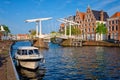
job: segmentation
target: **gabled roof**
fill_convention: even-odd
[[[85,13],[81,12],[78,13],[78,14],[80,18],[80,19],[84,20]]]
[[[101,11],[92,10],[93,13],[96,19],[96,20],[100,20],[100,15],[101,17],[100,13],[101,15]],[[109,18],[108,14],[106,13],[108,12],[103,12],[104,18],[103,17],[104,21],[108,20],[106,19]]]
[[[61,23],[60,26],[62,28],[66,25],[63,23]]]
[[[117,12],[110,17],[111,18],[113,18],[120,17],[120,12]]]

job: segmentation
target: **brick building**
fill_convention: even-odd
[[[69,25],[69,23],[65,23],[67,22],[60,24],[60,27],[59,32],[63,33],[63,32],[65,28],[65,24],[67,28]],[[75,22],[75,16],[70,16],[64,19]]]
[[[98,38],[98,34],[96,34],[95,30],[97,25],[95,24],[98,22],[106,24],[107,18],[109,18],[108,14],[105,12],[101,10],[102,11],[92,10],[91,10],[89,6],[88,7],[85,13],[81,12],[80,13],[77,9],[75,20],[75,21],[81,25],[79,26],[82,31],[82,39],[87,40],[98,40],[97,36]]]
[[[17,34],[16,36],[17,40],[24,40],[29,39],[29,35],[27,34]]]
[[[108,37],[109,35],[108,39],[119,40],[120,42],[120,12],[117,12],[114,14],[108,19],[107,20],[108,32],[109,30]]]
[[[81,39],[86,40],[99,40],[100,38],[99,39],[99,35],[95,32],[97,25],[98,22],[101,23],[105,24],[107,27],[106,23],[108,18],[109,18],[108,14],[102,10],[101,11],[95,10],[91,10],[91,9],[88,5],[86,12],[81,12],[77,9],[75,17],[73,15],[71,18],[71,16],[67,18],[64,18],[71,21],[74,21],[80,24],[81,25],[77,26],[76,27],[81,30]],[[63,31],[64,31],[64,26],[65,26],[63,22],[60,26],[60,30]],[[106,35],[102,35],[102,38],[101,39],[104,40],[107,38]]]

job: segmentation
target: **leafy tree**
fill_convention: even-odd
[[[36,30],[33,29],[29,31],[31,35],[36,35]]]
[[[75,26],[71,26],[71,34],[73,35],[77,35],[81,34],[81,30],[79,28],[75,28]],[[67,33],[68,36],[69,34],[69,26],[68,26],[66,31]],[[64,30],[64,32],[65,32],[65,31]]]
[[[3,27],[6,33],[10,33],[11,32],[8,26],[7,25],[0,25],[0,26],[4,26]]]
[[[33,30],[29,30],[30,35],[33,39],[33,36],[37,35],[36,34],[36,30],[32,29]]]
[[[101,39],[102,34],[106,34],[108,31],[107,32],[107,27],[102,23],[97,22],[99,23],[97,23],[96,34],[97,32],[100,36],[100,41]]]
[[[57,33],[54,31],[52,31],[51,34],[53,33]]]

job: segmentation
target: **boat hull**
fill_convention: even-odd
[[[30,69],[35,69],[39,67],[39,61],[17,61],[19,62],[19,66]]]

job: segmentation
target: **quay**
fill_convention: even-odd
[[[119,42],[115,43],[116,42],[103,41],[91,41],[93,40],[89,41],[85,41],[73,39],[68,39],[63,41],[61,41],[63,42],[59,44],[62,46],[67,47],[76,47],[89,46],[98,46],[111,47],[120,47],[120,43]]]
[[[6,40],[4,41],[0,41],[0,80],[19,80],[15,67],[13,63],[13,61],[11,57],[10,48],[13,43],[13,41]]]

